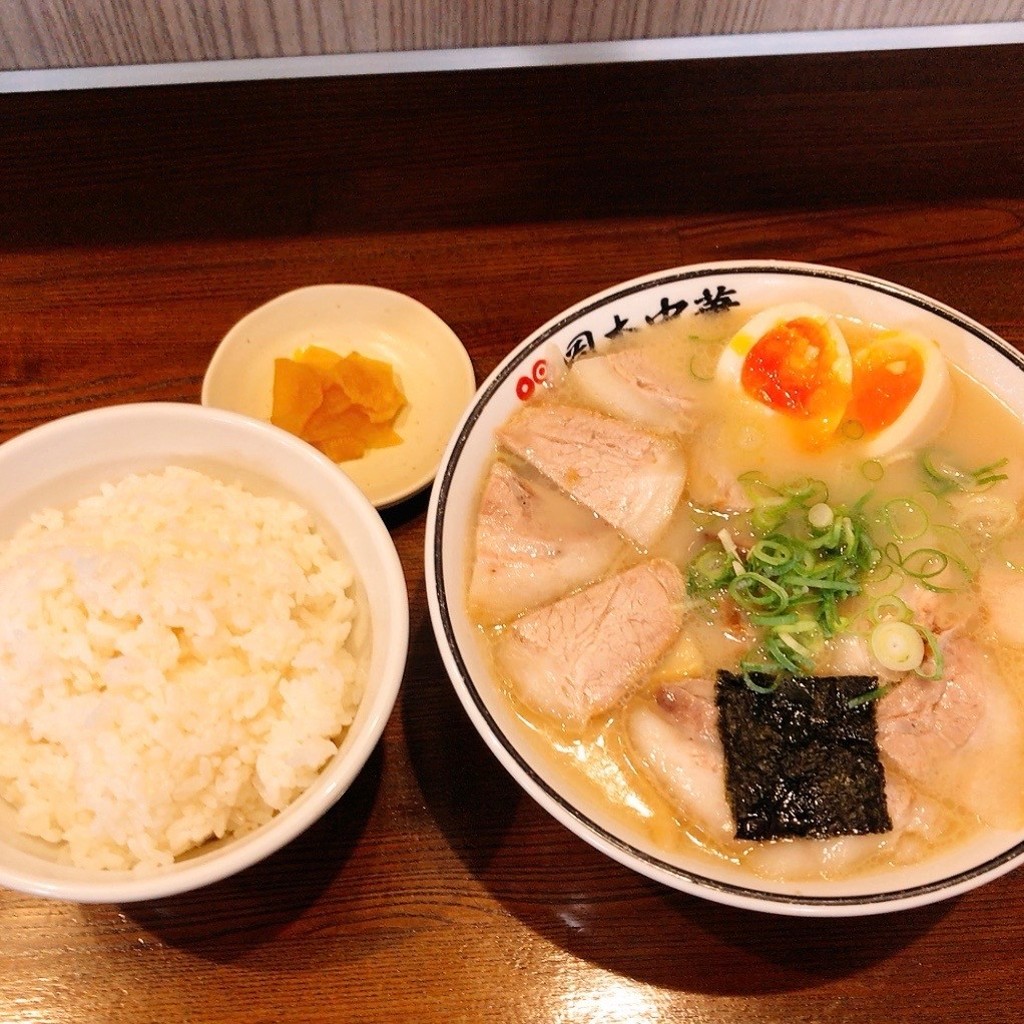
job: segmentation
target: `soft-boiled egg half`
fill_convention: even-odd
[[[716,381],[737,392],[767,415],[777,415],[786,422],[799,446],[812,452],[833,444],[839,427],[844,424],[843,438],[861,440],[866,457],[875,458],[924,441],[941,428],[950,410],[953,392],[947,363],[935,343],[926,337],[902,331],[866,332],[851,348],[833,314],[807,303],[792,303],[769,308],[754,316],[725,346],[716,368]]]
[[[948,366],[936,343],[929,338],[904,331],[885,331],[853,350],[853,393],[845,419],[863,430],[865,455],[874,458],[925,442],[942,428],[951,410],[953,390]]]
[[[853,363],[847,342],[831,314],[810,304],[794,303],[769,308],[756,315],[732,337],[721,354],[716,370],[716,380],[739,390],[767,411],[786,417],[802,447],[814,450],[827,444],[842,421],[852,394]]]

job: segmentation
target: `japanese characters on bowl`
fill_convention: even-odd
[[[612,308],[601,307],[577,325],[577,332],[561,346],[561,363],[567,365],[587,354],[643,327],[663,323],[684,315],[697,316],[719,313],[741,306],[736,289],[721,283],[706,285],[699,289],[686,289],[684,281],[679,281],[658,295],[644,295],[641,307],[632,302]],[[548,359],[540,356],[516,381],[516,395],[523,400],[530,399],[537,387],[549,377]],[[688,299],[682,295],[694,295]]]

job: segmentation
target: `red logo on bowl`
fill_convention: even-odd
[[[528,400],[533,394],[537,385],[541,384],[547,376],[547,362],[544,358],[534,362],[530,376],[525,375],[519,378],[516,385],[516,395],[522,401]]]

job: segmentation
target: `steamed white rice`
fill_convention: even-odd
[[[15,808],[21,831],[59,845],[73,864],[108,869],[157,867],[212,837],[247,833],[285,807],[313,781],[355,713],[362,690],[349,640],[355,616],[352,569],[330,551],[306,511],[292,502],[257,495],[192,470],[173,466],[160,473],[130,476],[65,510],[43,510],[0,549],[0,795]]]

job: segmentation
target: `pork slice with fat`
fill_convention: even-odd
[[[587,506],[640,547],[647,548],[661,535],[678,503],[686,481],[685,459],[675,443],[666,438],[597,412],[575,406],[552,404],[525,404],[498,432],[498,441],[516,455],[528,462],[583,505]]]
[[[546,604],[605,574],[623,545],[616,532],[591,512],[545,483],[525,480],[503,462],[494,463],[482,493],[475,538],[475,552],[468,598],[477,619],[489,624],[506,621],[527,610]]]
[[[570,725],[580,726],[600,712],[607,711],[631,692],[675,640],[681,628],[685,586],[680,571],[669,561],[658,559],[639,564],[547,606],[524,615],[505,628],[495,645],[496,664],[525,705]]]
[[[879,701],[877,711],[879,747],[883,757],[890,759],[910,781],[928,795],[973,813],[988,824],[1000,827],[1020,827],[1024,822],[1024,791],[1016,781],[1020,763],[1024,763],[1024,721],[1019,703],[1011,693],[996,664],[974,640],[951,631],[940,638],[945,664],[942,679],[928,680],[909,674]]]
[[[658,354],[643,348],[623,348],[604,354],[588,356],[573,363],[570,374],[580,393],[597,408],[613,416],[621,417],[656,430],[691,434],[697,423],[697,403],[681,374],[665,359],[659,359]]]
[[[724,750],[718,732],[718,713],[715,701],[715,685],[712,680],[695,678],[668,684],[658,689],[654,700],[638,700],[631,709],[627,723],[627,732],[631,750],[639,768],[685,818],[695,823],[715,839],[732,840],[734,825],[726,794]]]

